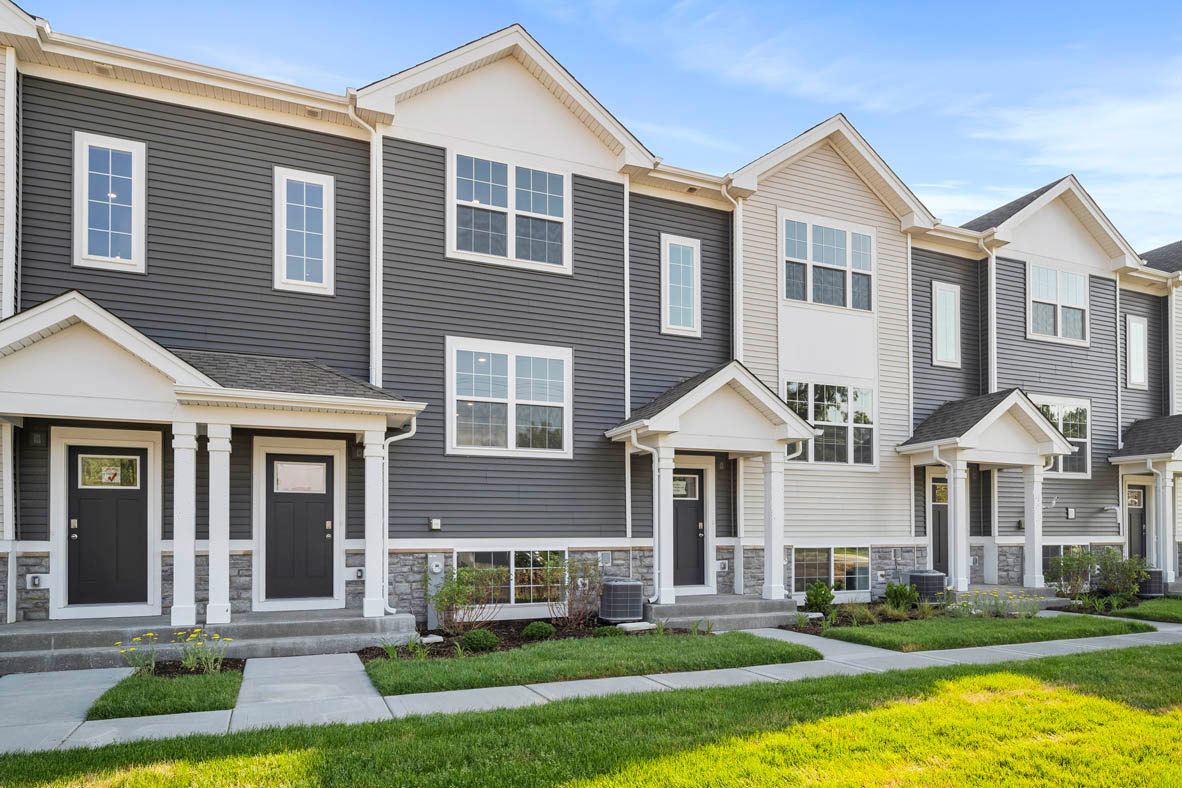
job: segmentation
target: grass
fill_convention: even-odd
[[[1145,620],[1178,623],[1182,623],[1182,597],[1165,597],[1145,601],[1135,607],[1114,610],[1111,615]]]
[[[100,696],[90,708],[86,718],[91,720],[229,709],[234,707],[242,681],[242,673],[235,671],[168,678],[163,677],[134,675],[120,682]]]
[[[519,649],[445,660],[375,660],[367,664],[367,672],[380,693],[386,695],[645,674],[659,672],[686,671],[802,661],[820,659],[821,655],[811,648],[767,639],[740,632],[730,632],[715,636],[675,635],[654,635],[608,638],[563,639],[530,644]]]
[[[833,628],[824,633],[825,637],[905,652],[997,645],[1153,631],[1153,627],[1135,622],[1076,615],[1020,619],[939,617],[854,627]]]
[[[1175,757],[1182,718],[1182,645],[1132,648],[987,666],[957,666],[728,688],[649,693],[567,701],[536,707],[345,726],[306,727],[136,743],[86,750],[0,756],[0,784],[15,786],[69,785],[338,786],[600,786],[745,785],[1040,786],[1129,786],[1182,784],[1182,762]]]

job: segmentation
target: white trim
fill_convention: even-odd
[[[700,240],[666,233],[660,233],[660,243],[661,333],[691,337],[701,337],[702,329],[701,302],[701,275],[702,265]],[[689,247],[693,250],[694,262],[694,314],[693,326],[674,325],[670,320],[670,303],[669,299],[670,273],[669,249],[672,244]]]
[[[573,177],[568,164],[560,164],[552,159],[465,142],[462,148],[449,146],[445,149],[446,207],[445,221],[446,233],[446,254],[448,258],[485,263],[554,274],[573,275]],[[460,155],[506,165],[507,207],[492,206],[475,202],[459,201],[456,194],[457,160]],[[465,206],[504,214],[506,218],[506,257],[457,249],[457,206]],[[555,217],[547,214],[519,211],[516,206],[516,170],[519,167],[543,171],[563,177],[563,217]],[[516,219],[518,215],[562,224],[563,230],[563,263],[559,266],[550,263],[518,259],[516,255]]]
[[[160,539],[162,523],[162,441],[162,432],[155,430],[127,430],[50,426],[49,506],[50,597],[49,606],[49,619],[64,619],[147,616],[161,615],[161,560]],[[147,577],[147,597],[144,603],[68,605],[67,533],[69,483],[68,464],[68,448],[74,445],[145,449],[147,453],[147,466],[150,478],[147,488],[148,572]]]
[[[285,290],[331,296],[335,293],[335,178],[331,175],[301,171],[276,165],[273,169],[273,249],[274,253],[273,286],[275,290]],[[286,261],[287,248],[286,185],[288,180],[296,180],[323,186],[322,283],[286,279]]]
[[[1148,339],[1149,335],[1148,321],[1146,317],[1126,313],[1125,355],[1126,387],[1130,389],[1148,390],[1149,364]],[[1133,326],[1141,326],[1141,339],[1140,358],[1142,375],[1140,379],[1135,379],[1133,365],[1134,354],[1133,339]]]
[[[74,134],[73,218],[74,253],[72,262],[74,266],[138,273],[146,273],[145,237],[146,227],[146,146],[144,142],[127,140],[76,130]],[[132,157],[132,252],[129,260],[107,256],[90,255],[87,250],[88,224],[88,171],[89,149],[92,145],[129,153]]]
[[[530,617],[549,617],[549,602],[516,602],[516,577],[515,552],[562,552],[564,561],[569,560],[569,547],[533,540],[527,545],[508,546],[506,542],[493,542],[498,546],[466,548],[454,546],[451,550],[451,567],[458,569],[458,554],[487,552],[492,553],[507,553],[509,557],[509,584],[508,601],[503,603],[494,620]],[[519,615],[505,615],[505,610],[515,610]],[[527,612],[536,614],[528,616],[522,614]],[[442,552],[443,550],[436,549],[432,552]]]
[[[1038,405],[1050,405],[1059,408],[1073,408],[1084,407],[1087,412],[1087,437],[1083,439],[1077,438],[1068,438],[1067,441],[1086,441],[1086,452],[1085,457],[1087,470],[1083,473],[1054,470],[1045,471],[1044,476],[1051,478],[1076,479],[1090,479],[1092,471],[1092,461],[1091,457],[1094,413],[1090,399],[1039,395],[1031,395],[1031,401]],[[1060,413],[1057,422],[1051,422],[1062,433],[1062,417]],[[1062,457],[1056,459],[1055,467],[1061,467]]]
[[[956,368],[962,368],[962,333],[961,329],[962,311],[961,289],[959,285],[933,280],[931,284],[931,362],[933,366]],[[939,354],[940,340],[939,297],[942,291],[955,295],[955,313],[953,317],[954,341],[954,358],[940,358]]]
[[[1030,340],[1058,343],[1081,347],[1089,347],[1091,338],[1090,323],[1092,312],[1090,301],[1090,275],[1085,273],[1041,262],[1028,260],[1024,263],[1026,270],[1026,338]],[[1056,334],[1052,335],[1034,333],[1033,328],[1033,304],[1036,300],[1040,303],[1047,304],[1052,303],[1045,299],[1035,299],[1033,288],[1033,270],[1036,267],[1056,272],[1056,297],[1054,303],[1056,311]],[[1084,339],[1079,339],[1062,336],[1064,308],[1080,309],[1084,310]],[[1082,277],[1084,284],[1084,306],[1065,304],[1063,293],[1063,280],[1064,274]]]
[[[878,300],[877,228],[847,221],[809,214],[778,206],[777,211],[777,304],[825,310],[877,315]],[[813,261],[814,229],[816,225],[843,232],[846,236],[844,263],[832,264]],[[815,267],[842,272],[844,284],[844,306],[813,301],[813,273]],[[786,245],[786,224],[789,220],[806,224],[805,257],[788,256]],[[786,294],[786,267],[788,263],[805,265],[804,300],[788,298]],[[853,237],[854,233],[870,237],[871,247],[871,266],[869,270],[853,268]],[[870,277],[871,294],[871,308],[867,310],[853,307],[853,277],[854,273]]]
[[[333,609],[344,608],[346,604],[345,589],[346,574],[345,557],[347,525],[346,516],[346,473],[347,453],[345,440],[334,440],[264,436],[254,436],[252,450],[253,499],[252,512],[252,611],[279,611]],[[303,454],[333,457],[334,469],[334,517],[333,522],[334,564],[333,597],[267,599],[265,594],[266,540],[266,459],[268,454]]]
[[[464,337],[448,336],[445,340],[446,408],[446,453],[450,455],[520,457],[559,459],[573,459],[573,353],[570,347],[547,346]],[[506,403],[506,447],[470,447],[456,445],[456,353],[461,350],[509,355],[507,374],[508,397],[494,401]],[[516,389],[516,359],[518,355],[541,357],[563,361],[563,389],[564,399],[562,403],[531,400],[533,404],[563,408],[563,449],[559,450],[516,448],[516,407],[518,400]],[[475,399],[493,401],[493,398],[480,397]]]
[[[7,47],[5,51],[3,125],[3,187],[4,203],[2,233],[2,248],[0,252],[0,319],[9,317],[16,312],[16,274],[17,162],[16,150],[17,134],[16,100],[17,90],[17,60],[15,48]]]
[[[677,475],[678,470],[703,470],[703,490],[698,491],[703,510],[704,549],[703,558],[703,583],[686,586],[675,585],[677,597],[686,594],[704,593],[713,594],[717,593],[717,545],[715,464],[717,460],[716,456],[675,454],[673,476]],[[667,549],[674,550],[672,542]]]
[[[946,467],[937,465],[925,466],[925,475],[924,492],[926,512],[925,531],[925,537],[927,549],[927,557],[926,568],[934,569],[934,531],[933,506],[938,505],[948,506],[948,529],[952,528],[951,515],[951,500],[952,480]],[[934,502],[933,487],[937,478],[944,478],[948,493],[948,500],[942,503]],[[949,552],[949,563],[951,560],[951,552]]]
[[[873,575],[874,567],[872,562],[873,554],[873,546],[867,543],[857,543],[835,544],[830,540],[821,545],[792,544],[792,590],[789,596],[801,602],[805,597],[805,592],[795,592],[795,588],[797,577],[795,566],[797,550],[802,549],[813,550],[826,549],[829,553],[829,586],[832,591],[834,583],[835,553],[836,549],[863,549],[867,550],[868,567],[869,573],[867,578],[868,588],[859,590],[834,590],[835,599],[839,598],[844,601],[858,601],[859,596],[864,596],[867,600],[872,592],[874,579]]]
[[[781,370],[780,392],[787,403],[787,382],[802,383],[807,386],[809,424],[819,433],[825,427],[845,427],[847,431],[847,462],[818,461],[814,459],[816,440],[809,441],[809,446],[803,448],[801,459],[786,461],[786,469],[823,468],[838,468],[868,471],[878,471],[880,464],[879,446],[880,428],[879,382],[862,379],[807,375]],[[843,423],[820,422],[812,420],[814,413],[814,392],[816,386],[836,386],[847,388],[847,400],[848,420]],[[854,463],[854,428],[870,429],[873,433],[873,463]],[[870,389],[872,400],[871,424],[859,424],[854,421],[854,389]]]

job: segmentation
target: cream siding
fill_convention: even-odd
[[[899,221],[826,141],[761,180],[758,191],[744,205],[744,357],[749,368],[780,393],[783,362],[790,349],[779,347],[778,319],[781,308],[802,309],[798,306],[781,307],[778,281],[779,261],[778,208],[873,227],[876,233],[875,287],[877,331],[877,369],[865,371],[868,376],[878,375],[878,468],[789,465],[786,474],[786,539],[788,543],[834,545],[896,542],[911,538],[910,462],[896,454],[894,447],[909,436],[908,338],[906,237],[899,229]],[[763,516],[763,462],[755,459],[744,464],[744,538],[754,541],[761,537]],[[802,342],[824,342],[824,337],[801,337]]]
[[[0,251],[10,231],[3,221],[6,203],[5,184],[6,180],[5,163],[3,153],[10,130],[5,127],[5,110],[10,97],[6,95],[6,88],[4,76],[7,68],[7,49],[0,47]],[[6,273],[4,266],[0,264],[0,277],[3,277]],[[5,292],[4,288],[5,282],[0,278],[0,292]],[[7,283],[10,287],[13,283]]]
[[[1182,293],[1174,291],[1170,300],[1173,311],[1172,320],[1173,333],[1169,338],[1173,364],[1173,377],[1171,381],[1170,394],[1172,400],[1169,415],[1182,413]]]

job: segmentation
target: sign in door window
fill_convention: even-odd
[[[1127,491],[1127,506],[1130,508],[1135,508],[1137,509],[1144,508],[1144,489],[1139,489],[1129,488]]]
[[[78,455],[79,467],[78,477],[80,488],[87,489],[115,488],[138,489],[140,485],[139,476],[139,457],[91,455]]]
[[[674,499],[690,500],[697,500],[699,496],[698,484],[699,480],[696,475],[674,475],[673,480],[673,495]]]
[[[275,465],[274,480],[274,491],[278,493],[290,493],[323,494],[326,490],[326,465],[322,463],[316,463],[277,461]]]

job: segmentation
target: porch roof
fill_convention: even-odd
[[[1058,455],[1074,453],[1075,448],[1061,432],[1020,388],[1016,387],[997,392],[945,403],[914,429],[912,436],[898,446],[897,451],[903,454],[916,454],[940,445],[970,450],[983,448],[982,441],[992,450],[1005,452],[1037,450],[1040,455]],[[1012,412],[1022,427],[1006,437],[988,435],[1006,414]]]
[[[1021,390],[1016,387],[989,394],[945,403],[916,427],[912,435],[900,445],[905,446],[949,440],[961,437],[969,431],[1010,395]]]
[[[1153,458],[1174,458],[1182,448],[1182,414],[1144,419],[1134,422],[1125,430],[1122,447],[1114,454],[1109,456],[1110,462],[1116,463],[1138,459]]]
[[[220,385],[228,388],[343,397],[355,397],[400,400],[404,398],[351,376],[337,371],[320,361],[311,359],[229,352],[170,348],[171,352],[206,375]]]

